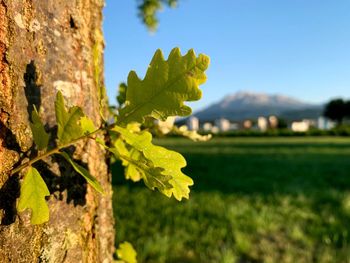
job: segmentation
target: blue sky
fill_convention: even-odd
[[[135,70],[142,78],[156,49],[161,48],[167,56],[172,47],[180,47],[183,53],[192,48],[198,53],[205,53],[211,57],[211,65],[207,73],[209,81],[202,86],[203,100],[190,104],[195,110],[202,108],[228,94],[243,90],[289,95],[310,102],[320,103],[334,97],[350,97],[350,0],[344,0],[210,0],[181,0],[177,9],[164,9],[159,15],[160,25],[156,34],[150,34],[137,16],[137,0],[106,0],[107,4],[104,11],[104,32],[106,41],[105,60],[106,84],[110,101],[114,104],[118,84],[126,80],[129,70]]]

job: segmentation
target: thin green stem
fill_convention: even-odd
[[[104,128],[100,128],[88,134],[84,135],[65,144],[61,145],[59,145],[55,148],[48,151],[41,155],[37,156],[34,158],[28,161],[17,167],[11,171],[11,175],[13,175],[17,173],[23,169],[32,165],[37,162],[46,158],[54,154],[55,154],[59,153],[61,149],[68,147],[74,144],[83,139],[89,138],[90,137],[102,131],[112,129],[115,125],[116,124],[112,124]]]
[[[55,148],[51,150],[30,160],[17,167],[11,171],[11,175],[13,175],[17,173],[23,169],[29,166],[30,166],[36,162],[45,158],[51,155],[59,152],[59,149],[57,148]]]

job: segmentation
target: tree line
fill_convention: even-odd
[[[345,119],[350,119],[350,100],[346,100],[339,98],[340,99],[336,99],[332,100],[326,104],[324,111],[324,116],[332,120],[337,122],[338,124],[342,124]]]

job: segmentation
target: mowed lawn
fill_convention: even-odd
[[[157,192],[148,190],[143,183],[130,183],[124,180],[120,166],[114,166],[114,209],[116,217],[116,243],[127,240],[131,242],[137,250],[139,262],[223,262],[227,263],[240,262],[350,262],[350,138],[315,138],[302,137],[298,138],[215,138],[209,142],[195,143],[185,139],[170,139],[156,140],[157,144],[179,151],[186,157],[188,164],[184,171],[194,179],[195,184],[191,189],[190,200],[181,202],[164,197]]]

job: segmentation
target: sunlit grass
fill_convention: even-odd
[[[118,176],[114,183],[117,241],[128,240],[136,246],[139,262],[350,262],[350,139],[336,138],[224,138],[205,143],[194,143],[181,139],[160,140],[156,143],[181,151],[189,162],[185,172],[193,177],[195,181],[190,200],[180,203],[147,189],[141,184],[126,183],[121,178],[121,167],[114,167]]]

